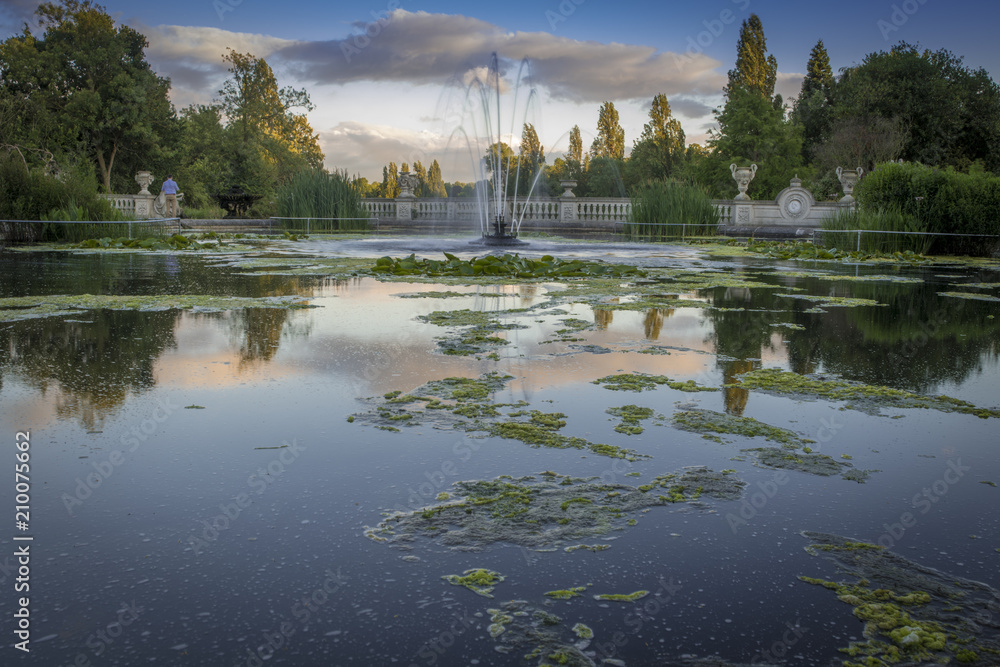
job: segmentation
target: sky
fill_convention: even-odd
[[[762,19],[768,49],[779,61],[777,90],[790,102],[798,93],[811,49],[822,38],[835,73],[903,40],[933,50],[944,48],[964,57],[966,66],[985,68],[996,81],[1000,76],[1000,56],[995,33],[1000,21],[1000,3],[990,1],[896,0],[843,0],[833,4],[785,0],[712,0],[700,2],[636,2],[629,0],[507,0],[500,2],[457,2],[453,0],[363,0],[343,1],[180,0],[158,3],[111,0],[101,3],[115,20],[141,32],[148,38],[147,59],[158,74],[172,80],[171,99],[177,109],[214,101],[228,74],[222,56],[228,47],[266,59],[282,87],[306,88],[316,109],[306,113],[325,153],[326,166],[380,181],[384,164],[440,161],[445,181],[472,181],[474,165],[465,136],[481,133],[486,121],[482,111],[465,112],[468,83],[485,75],[492,53],[498,53],[502,90],[499,126],[510,144],[517,145],[522,122],[533,122],[550,162],[567,150],[569,129],[579,124],[586,149],[594,137],[601,103],[611,100],[618,111],[628,147],[640,136],[654,95],[664,92],[690,143],[704,143],[714,123],[713,110],[721,105],[728,70],[734,67],[740,24],[754,12]],[[31,20],[38,0],[0,0],[0,40],[17,33]]]

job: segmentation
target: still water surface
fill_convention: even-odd
[[[607,391],[591,381],[615,373],[642,371],[717,387],[754,368],[775,367],[962,399],[995,408],[1000,394],[997,304],[940,296],[956,284],[998,282],[997,271],[949,266],[898,269],[709,258],[689,248],[568,245],[553,242],[523,251],[699,270],[719,269],[782,288],[717,287],[686,295],[716,306],[607,312],[572,303],[544,306],[563,287],[557,283],[461,286],[253,273],[224,255],[0,253],[0,296],[75,294],[306,296],[315,309],[250,309],[225,312],[93,310],[67,316],[0,323],[0,432],[12,453],[15,432],[31,430],[31,654],[5,648],[4,664],[81,665],[191,664],[386,665],[536,664],[494,651],[486,609],[517,598],[594,629],[593,656],[649,666],[683,655],[718,656],[734,662],[756,661],[784,641],[779,664],[828,665],[851,639],[861,639],[862,624],[828,591],[798,581],[799,575],[838,579],[830,563],[806,554],[801,530],[823,531],[884,544],[917,562],[997,586],[998,513],[1000,471],[996,420],[930,410],[885,410],[877,417],[824,400],[806,401],[737,389],[691,394],[664,387],[640,394]],[[597,540],[613,546],[605,551],[541,552],[497,544],[469,554],[422,540],[404,552],[363,537],[387,510],[425,506],[455,481],[555,472],[637,485],[689,465],[736,469],[751,493],[768,491],[760,507],[715,501],[709,511],[672,505],[639,516],[637,525]],[[632,462],[419,426],[392,433],[346,420],[369,407],[362,399],[452,376],[476,377],[491,370],[514,376],[493,400],[566,415],[566,434],[636,450],[652,458]],[[653,422],[638,436],[618,433],[605,409],[631,402],[669,416],[682,404],[754,418],[818,441],[814,449],[875,472],[866,484],[790,471],[777,488],[774,471],[755,467],[738,450],[764,443],[735,435],[727,445]],[[542,305],[509,331],[496,359],[442,355],[435,340],[446,331],[416,318],[440,310],[508,311]],[[436,255],[444,242],[398,240],[284,244],[276,255],[294,257]],[[441,576],[481,567],[505,574],[492,601],[445,582]],[[886,304],[806,313],[813,303],[778,296],[791,286],[809,295],[862,296]],[[4,610],[16,603],[9,536],[0,572]],[[635,604],[599,602],[589,593],[641,590],[653,595]],[[888,273],[922,282],[832,281],[822,275]],[[551,342],[568,317],[594,323],[571,340]],[[545,591],[587,585],[587,596],[546,604]],[[449,299],[406,298],[425,291],[465,292]],[[14,506],[14,487],[8,481],[0,491],[6,507]],[[775,271],[817,271],[810,277],[773,276]],[[894,527],[908,511],[917,522],[903,531]],[[9,646],[15,625],[7,613],[2,625]],[[653,346],[670,354],[638,354]]]

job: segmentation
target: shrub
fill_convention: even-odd
[[[310,231],[353,231],[369,229],[369,215],[361,200],[363,195],[347,173],[338,171],[329,174],[321,170],[311,169],[299,172],[279,188],[277,199],[278,216],[288,218],[308,218]],[[307,220],[284,220],[283,227],[287,229],[305,228]]]
[[[716,235],[719,222],[719,213],[704,190],[698,186],[673,180],[651,180],[641,185],[633,192],[631,221],[626,224],[625,233],[632,239],[663,240],[702,235]]]
[[[70,169],[60,177],[48,175],[37,169],[28,169],[18,155],[0,156],[0,220],[39,221],[70,220],[103,221],[124,221],[124,217],[105,200],[96,196],[97,184],[92,171],[86,168]],[[2,231],[7,239],[14,241],[55,240],[74,240],[80,233],[71,231],[73,227],[88,227],[83,225],[58,225],[29,223],[5,223]]]
[[[1000,177],[986,173],[961,173],[951,168],[939,169],[913,163],[886,163],[879,165],[858,184],[855,194],[860,208],[875,211],[897,211],[906,218],[915,221],[910,223],[930,233],[978,234],[989,235],[1000,234],[997,212],[1000,208]],[[1000,246],[997,238],[935,236],[927,251],[935,253],[987,254]]]

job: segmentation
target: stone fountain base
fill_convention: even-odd
[[[501,247],[524,246],[529,245],[529,243],[519,239],[514,235],[484,235],[479,239],[474,240],[469,243],[472,245],[494,247]]]

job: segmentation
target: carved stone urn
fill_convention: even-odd
[[[730,166],[732,175],[737,184],[740,193],[733,199],[736,201],[746,201],[750,199],[746,192],[750,183],[753,179],[757,170],[757,165],[753,164],[749,167],[738,167],[735,163]]]
[[[572,190],[577,184],[577,180],[560,180],[560,186],[564,188],[564,192],[560,196],[564,198],[575,197],[575,195]]]
[[[416,176],[407,171],[399,173],[398,182],[400,189],[399,198],[415,198],[414,189],[418,186],[419,182]]]
[[[839,166],[836,171],[837,177],[843,188],[844,196],[840,199],[840,203],[845,204],[849,204],[854,203],[853,191],[858,181],[863,175],[863,170],[860,166],[855,170],[844,170]]]
[[[140,185],[141,189],[138,194],[143,195],[151,195],[148,189],[154,179],[150,171],[138,171],[135,177],[135,181]]]

